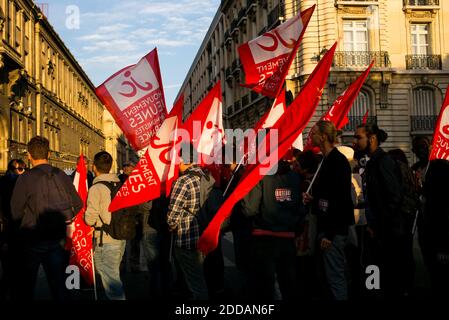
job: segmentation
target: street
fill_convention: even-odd
[[[228,232],[223,238],[222,244],[224,256],[225,276],[225,286],[229,296],[234,297],[241,297],[244,289],[244,282],[242,276],[235,266],[232,233]],[[143,266],[141,272],[133,273],[129,271],[125,273],[123,279],[126,295],[128,300],[148,300],[148,291],[147,287],[148,279],[148,273]],[[424,298],[429,296],[429,286],[428,275],[424,267],[421,253],[415,236],[414,249],[414,254],[416,266],[415,281],[415,287],[414,298]],[[42,266],[39,271],[37,287],[36,288],[36,300],[50,300],[51,297]],[[74,293],[74,299],[87,300],[94,300],[94,294],[93,289],[82,289]],[[98,296],[101,297],[102,295],[101,285],[97,284],[99,288]],[[278,289],[275,296],[280,297]]]

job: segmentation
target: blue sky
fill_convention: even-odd
[[[99,85],[111,75],[125,66],[137,63],[139,59],[157,46],[166,100],[167,108],[171,109],[174,100],[219,6],[221,0],[186,0],[160,1],[144,0],[140,1],[110,0],[42,0],[37,3],[48,3],[48,19],[69,49],[83,68],[95,86]],[[79,28],[74,28],[72,11],[70,6],[75,6],[80,12]]]

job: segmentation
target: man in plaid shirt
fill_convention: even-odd
[[[175,236],[174,249],[174,255],[181,269],[193,299],[208,299],[207,287],[204,275],[203,268],[204,257],[200,251],[198,251],[196,245],[200,235],[199,227],[197,218],[200,208],[200,183],[201,179],[199,175],[205,175],[204,171],[194,162],[197,158],[194,149],[189,144],[190,152],[186,152],[184,145],[181,151],[181,162],[179,167],[181,175],[174,184],[172,189],[167,217],[168,226]]]

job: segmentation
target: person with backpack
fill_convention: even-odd
[[[354,138],[354,148],[358,151],[368,155],[370,159],[367,163],[364,175],[364,193],[368,208],[366,215],[368,226],[367,230],[372,240],[374,264],[378,265],[380,272],[380,287],[385,298],[398,298],[404,296],[405,290],[400,280],[403,272],[400,259],[403,255],[402,237],[403,233],[403,224],[401,211],[402,191],[400,170],[395,162],[380,146],[388,137],[387,133],[375,124],[366,124],[358,126]]]
[[[115,219],[122,215],[121,211],[112,213],[108,210],[111,200],[119,189],[121,185],[119,178],[116,174],[109,173],[111,169],[113,160],[111,155],[105,151],[101,151],[94,156],[93,169],[95,176],[92,187],[89,189],[86,210],[84,217],[86,224],[95,228],[94,235],[95,244],[94,253],[94,263],[96,272],[100,275],[101,279],[106,295],[109,300],[126,300],[125,294],[120,276],[120,265],[125,250],[126,240],[114,233],[123,233],[119,229],[126,226],[114,223]],[[135,233],[135,226],[130,225],[132,229]],[[116,215],[113,220],[112,215]]]
[[[174,234],[174,257],[182,272],[191,295],[191,298],[195,300],[203,300],[208,298],[208,291],[203,269],[204,257],[202,253],[197,249],[197,243],[204,225],[201,221],[205,221],[200,217],[201,201],[201,190],[206,190],[205,186],[200,186],[205,180],[200,177],[206,175],[204,171],[196,163],[198,158],[197,153],[191,144],[182,144],[181,149],[181,157],[179,166],[180,176],[173,185],[170,197],[170,201],[167,216],[167,221],[169,228]],[[208,187],[211,191],[215,181],[212,177],[209,177]]]
[[[49,155],[49,142],[45,137],[36,136],[30,140],[27,146],[28,152],[28,157],[32,164],[33,168],[19,177],[15,185],[11,201],[11,210],[12,218],[18,229],[14,237],[14,248],[19,251],[17,255],[13,299],[28,300],[33,300],[39,267],[42,263],[46,275],[50,290],[54,299],[59,301],[68,299],[68,293],[65,285],[66,275],[65,271],[68,264],[68,256],[64,248],[67,227],[82,207],[83,203],[69,177],[61,170],[50,165],[48,161]]]

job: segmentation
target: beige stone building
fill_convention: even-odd
[[[185,117],[219,78],[222,82],[225,123],[227,127],[250,128],[271,105],[270,100],[238,85],[243,82],[243,69],[238,58],[237,46],[276,26],[295,14],[316,4],[316,8],[288,76],[287,87],[295,96],[327,49],[337,40],[338,45],[330,75],[326,88],[311,124],[319,118],[345,89],[369,64],[374,58],[375,64],[350,114],[350,124],[344,128],[344,143],[352,142],[353,130],[368,109],[370,116],[369,121],[374,121],[388,132],[390,137],[385,144],[386,148],[400,147],[412,158],[409,146],[414,135],[432,135],[435,120],[439,112],[449,80],[449,23],[449,1],[436,0],[223,0],[192,65],[181,89],[185,96]]]
[[[26,161],[26,144],[34,135],[41,135],[49,138],[51,149],[51,163],[63,169],[74,168],[80,151],[92,160],[95,153],[106,148],[116,157],[118,166],[127,159],[128,149],[118,130],[111,131],[107,128],[106,141],[103,126],[109,124],[104,118],[104,107],[94,93],[95,87],[36,4],[30,0],[0,0],[0,80],[0,173],[5,171],[9,160],[13,158],[22,158]]]

